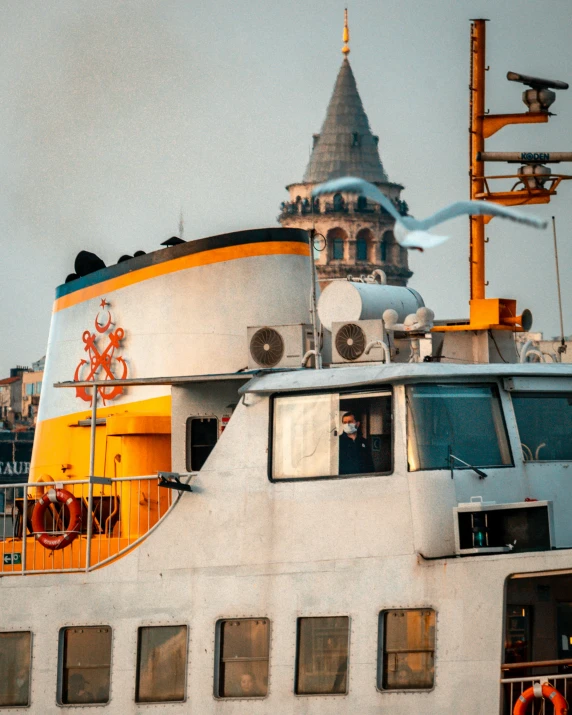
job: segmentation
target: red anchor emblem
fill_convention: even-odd
[[[97,343],[98,334],[86,330],[81,337],[85,345],[84,350],[89,354],[89,360],[81,359],[75,371],[74,381],[93,381],[97,379],[102,379],[112,381],[118,379],[126,379],[128,372],[128,368],[126,362],[122,356],[115,356],[115,351],[119,349],[121,342],[125,336],[125,331],[119,327],[108,332],[112,324],[112,316],[108,308],[110,304],[103,298],[99,306],[107,311],[107,318],[105,323],[100,322],[98,313],[95,320],[95,331],[100,335],[108,334],[109,342],[101,353]],[[102,386],[97,388],[104,405],[106,401],[112,400],[124,392],[124,387],[118,385],[109,388]],[[76,387],[76,396],[87,402],[92,402],[92,396],[86,387]],[[119,376],[115,375],[112,368],[113,359],[121,364],[123,374]],[[89,373],[83,377],[79,376],[84,365],[89,365]],[[104,375],[99,375],[101,370]]]

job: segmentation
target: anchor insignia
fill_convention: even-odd
[[[120,344],[125,336],[125,331],[119,327],[114,330],[110,330],[112,323],[112,317],[109,308],[110,304],[103,298],[99,306],[108,313],[104,323],[100,321],[100,312],[98,312],[94,322],[96,333],[92,333],[88,330],[84,331],[82,338],[84,345],[84,351],[88,353],[89,360],[81,359],[75,370],[74,381],[93,381],[98,379],[98,373],[102,370],[104,374],[103,379],[111,381],[118,379],[126,379],[128,372],[128,367],[125,360],[122,356],[115,356],[115,352],[120,348]],[[109,387],[101,386],[97,388],[104,405],[107,401],[112,400],[124,392],[124,386]],[[76,396],[87,402],[92,402],[92,395],[88,392],[86,387],[76,387]],[[98,337],[107,334],[109,342],[101,352],[97,342]],[[113,373],[112,364],[114,360],[122,366],[122,374],[118,376]],[[85,365],[89,365],[89,373],[82,378],[81,373]]]

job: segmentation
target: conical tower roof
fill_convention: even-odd
[[[378,138],[373,135],[357,87],[353,72],[346,55],[340,69],[320,134],[316,136],[312,153],[303,179],[304,183],[320,183],[330,179],[345,176],[355,176],[371,182],[387,182],[388,178],[383,168],[378,151]]]

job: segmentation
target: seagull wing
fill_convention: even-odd
[[[547,222],[534,215],[528,215],[512,208],[502,206],[493,202],[479,201],[461,201],[452,204],[442,209],[426,219],[420,220],[416,220],[408,217],[406,223],[407,227],[413,230],[417,229],[426,230],[446,221],[462,215],[479,215],[496,216],[507,219],[537,228],[546,228]]]
[[[435,247],[447,241],[449,237],[435,235],[422,231],[415,230],[406,233],[404,237],[397,242],[404,248],[410,248],[422,250]]]
[[[354,177],[341,177],[341,178],[330,180],[316,186],[312,192],[313,196],[343,192],[354,193],[362,195],[379,204],[398,221],[403,220],[396,208],[389,198],[384,194],[374,185],[362,179]]]

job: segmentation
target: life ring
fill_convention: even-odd
[[[73,542],[80,532],[82,519],[80,500],[76,499],[72,493],[64,489],[56,489],[52,488],[37,501],[32,516],[32,527],[35,535],[40,544],[49,550],[60,550]],[[70,515],[68,528],[64,533],[57,535],[52,535],[45,532],[44,517],[46,511],[52,503],[60,503],[67,507]]]
[[[513,709],[513,715],[525,715],[532,700],[536,697],[543,697],[548,699],[552,704],[554,708],[554,715],[567,715],[569,710],[567,701],[553,686],[548,683],[543,683],[539,689],[539,684],[536,684],[537,693],[535,693],[535,686],[529,688],[520,695]]]

